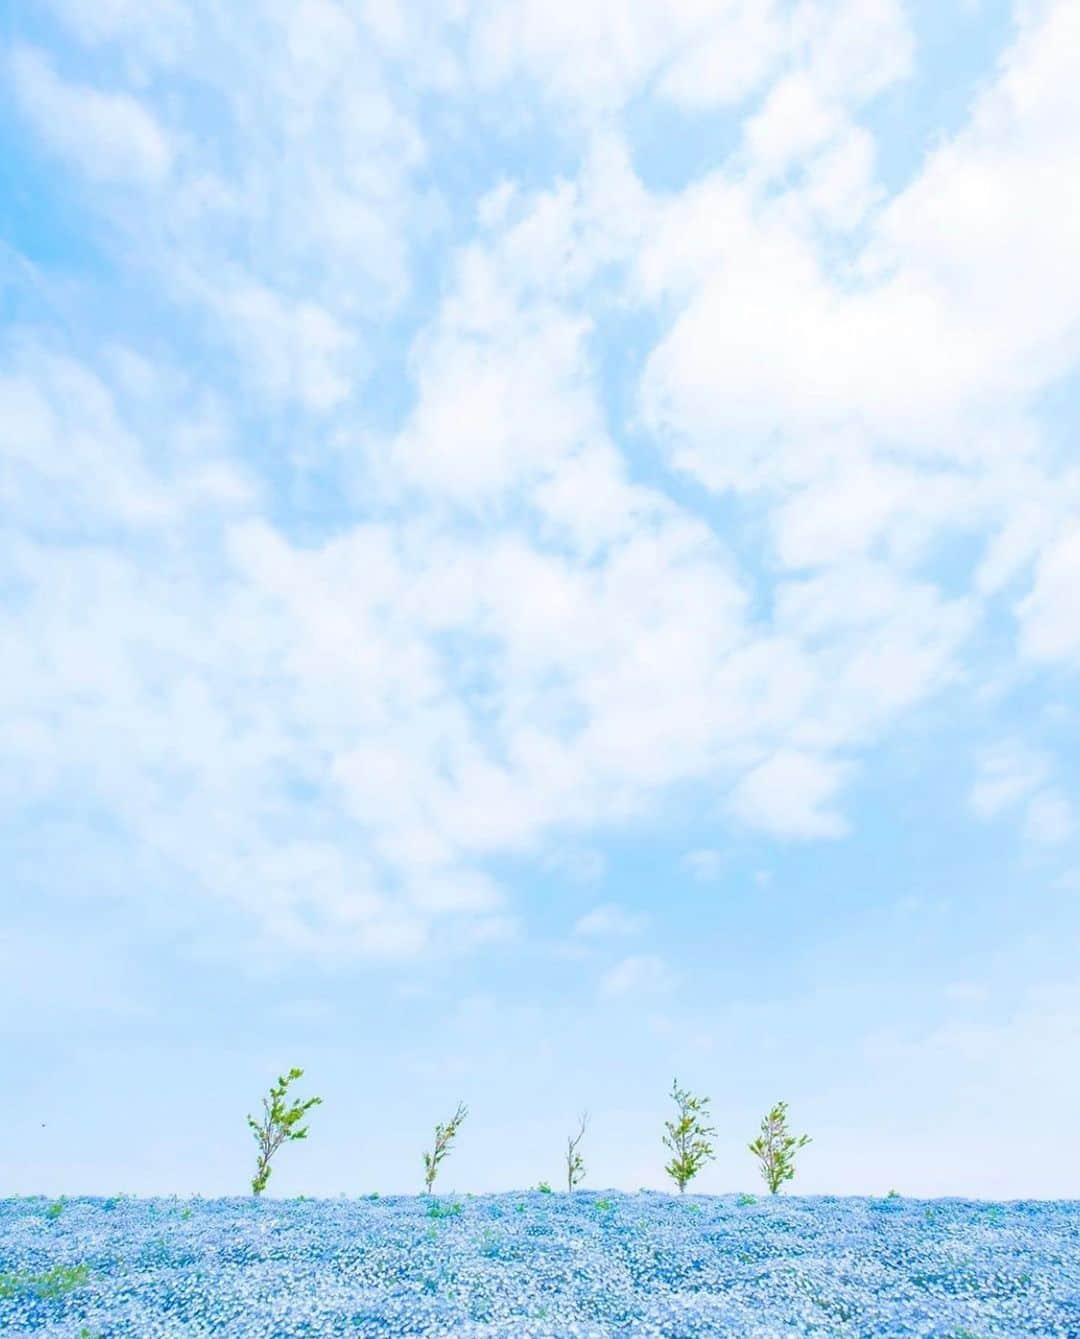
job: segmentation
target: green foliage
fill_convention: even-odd
[[[713,1145],[708,1141],[717,1131],[706,1123],[710,1099],[697,1097],[679,1087],[676,1079],[673,1083],[671,1095],[677,1106],[677,1120],[665,1122],[666,1134],[662,1141],[673,1153],[672,1159],[665,1167],[665,1171],[675,1181],[681,1194],[688,1183],[714,1155]]]
[[[52,1220],[54,1220],[60,1217],[66,1205],[66,1197],[62,1196],[57,1200],[49,1205],[46,1211],[46,1217]]]
[[[322,1098],[316,1097],[302,1101],[286,1101],[288,1086],[303,1075],[303,1069],[294,1067],[270,1089],[269,1096],[263,1098],[264,1113],[261,1121],[257,1121],[248,1114],[247,1121],[258,1146],[258,1158],[256,1172],[251,1182],[253,1194],[260,1195],[265,1188],[271,1172],[270,1160],[284,1142],[306,1139],[309,1128],[300,1124],[308,1110],[321,1103]]]
[[[192,1215],[192,1210],[186,1207],[182,1211],[180,1217],[182,1221],[188,1221]]]
[[[739,1195],[737,1202],[739,1206],[744,1207],[756,1203],[756,1196],[744,1193]]]
[[[551,1185],[546,1181],[541,1181],[537,1187],[538,1192],[546,1194],[552,1194],[553,1192]]]
[[[901,1198],[900,1193],[895,1189],[890,1189],[885,1197],[886,1199],[891,1200]]]
[[[595,1201],[593,1207],[602,1211],[610,1210],[613,1206],[611,1201],[605,1198],[602,1198]]]
[[[771,1109],[761,1123],[760,1134],[747,1148],[759,1160],[762,1176],[772,1194],[776,1194],[784,1182],[793,1179],[795,1174],[794,1157],[796,1152],[811,1142],[809,1136],[803,1135],[796,1137],[790,1134],[787,1127],[787,1102],[780,1101]]]
[[[457,1109],[447,1124],[436,1124],[433,1151],[423,1153],[423,1160],[425,1171],[425,1190],[430,1193],[440,1164],[448,1153],[451,1145],[468,1113],[464,1104],[459,1102]]]
[[[17,1273],[0,1274],[0,1298],[9,1298],[28,1293],[43,1299],[57,1298],[88,1282],[90,1277],[89,1265],[82,1264],[73,1266],[57,1266],[41,1275],[29,1275]]]
[[[458,1216],[462,1211],[462,1206],[460,1202],[451,1202],[443,1203],[436,1200],[428,1207],[427,1216],[433,1219],[440,1219]]]
[[[588,1112],[580,1115],[578,1133],[574,1136],[569,1136],[567,1142],[566,1161],[568,1192],[572,1193],[576,1186],[584,1176],[585,1166],[578,1147],[585,1133],[588,1122]]]

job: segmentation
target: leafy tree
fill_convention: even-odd
[[[583,1160],[578,1150],[579,1145],[587,1128],[589,1114],[585,1112],[580,1116],[578,1133],[574,1136],[569,1136],[567,1142],[566,1163],[568,1183],[568,1191],[572,1193],[575,1187],[583,1178],[585,1169]]]
[[[795,1152],[812,1142],[807,1134],[796,1137],[789,1133],[787,1125],[787,1102],[780,1101],[773,1107],[762,1121],[759,1135],[747,1148],[759,1160],[762,1176],[772,1194],[776,1194],[784,1182],[793,1179],[795,1174],[794,1159]]]
[[[259,1148],[256,1172],[251,1182],[253,1194],[260,1195],[265,1188],[271,1172],[270,1160],[284,1142],[306,1139],[309,1128],[300,1124],[308,1110],[322,1102],[321,1098],[315,1097],[302,1101],[286,1101],[289,1085],[303,1075],[303,1069],[293,1067],[285,1075],[278,1078],[277,1084],[271,1087],[268,1096],[262,1099],[264,1111],[262,1121],[257,1121],[249,1114],[246,1120]]]
[[[684,1193],[687,1184],[715,1154],[709,1138],[716,1134],[716,1130],[704,1123],[708,1115],[709,1098],[699,1098],[679,1087],[676,1079],[673,1083],[671,1095],[677,1106],[678,1120],[665,1122],[666,1134],[662,1141],[673,1153],[673,1159],[666,1165],[665,1170],[677,1184],[680,1193]]]
[[[423,1152],[423,1159],[425,1170],[425,1189],[430,1194],[440,1164],[449,1151],[450,1146],[459,1131],[461,1125],[467,1114],[467,1107],[459,1102],[457,1109],[447,1125],[436,1124],[433,1149],[431,1153]]]

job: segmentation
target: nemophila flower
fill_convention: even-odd
[[[0,1200],[0,1333],[55,1339],[107,1335],[109,1339],[300,1339],[426,1336],[430,1339],[705,1339],[709,1336],[953,1337],[1074,1339],[1080,1332],[1080,1204],[1022,1202],[990,1206],[972,1202],[788,1197],[743,1203],[736,1197],[606,1193],[599,1213],[596,1195],[529,1193],[452,1201],[461,1211],[432,1217],[430,1197],[385,1196],[376,1201],[235,1199],[210,1201],[71,1199],[60,1219],[48,1220],[46,1201]]]

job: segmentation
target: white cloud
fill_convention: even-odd
[[[426,522],[358,524],[323,545],[292,545],[263,522],[229,520],[236,499],[219,492],[200,510],[177,505],[193,488],[163,486],[162,466],[130,424],[153,385],[126,358],[115,358],[112,385],[69,363],[38,356],[11,380],[16,432],[8,484],[14,508],[33,500],[40,470],[53,470],[52,493],[69,508],[68,525],[84,525],[91,508],[81,493],[88,477],[116,482],[94,496],[106,531],[76,553],[24,539],[10,548],[8,577],[20,599],[5,610],[5,635],[16,648],[4,675],[4,717],[20,722],[8,745],[24,793],[44,795],[77,783],[130,833],[134,861],[158,867],[163,878],[236,905],[260,928],[265,952],[276,944],[319,955],[412,954],[430,944],[432,924],[455,918],[473,940],[510,930],[498,890],[477,865],[488,853],[533,848],[559,825],[613,820],[639,809],[653,790],[706,765],[706,752],[745,723],[713,683],[715,651],[740,639],[740,596],[706,531],[672,515],[622,539],[598,565],[535,549],[522,538],[459,536]],[[213,520],[224,551],[192,566],[185,557],[190,537]],[[60,450],[53,424],[74,413],[71,441],[86,437],[89,465]],[[114,544],[115,526],[129,538],[149,519],[155,523],[137,558]],[[289,798],[296,785],[320,798],[314,804]],[[169,414],[168,432],[183,441],[187,429]],[[199,480],[214,460],[195,457]]]
[[[561,847],[555,845],[544,857],[544,866],[555,871],[578,883],[585,884],[596,884],[604,875],[608,864],[603,851],[595,848]]]
[[[600,436],[601,426],[584,367],[584,324],[554,312],[539,312],[522,322],[498,322],[478,340],[463,330],[441,331],[432,346],[423,349],[418,408],[405,434],[395,444],[395,457],[404,476],[424,487],[435,488],[464,503],[482,505],[520,481],[539,474],[557,456]]]
[[[348,398],[362,377],[356,337],[327,311],[313,302],[287,303],[275,292],[255,284],[221,298],[220,309],[229,337],[241,359],[249,365],[253,381],[273,401],[295,401],[314,412],[330,410]]]
[[[1058,55],[1075,35],[1075,7],[1060,3],[1016,45],[999,80],[982,95],[969,126],[931,155],[921,175],[880,216],[861,265],[862,283],[849,272],[834,276],[790,209],[756,201],[733,183],[712,188],[724,210],[708,220],[714,239],[698,262],[694,296],[650,359],[644,386],[644,411],[657,430],[676,435],[675,460],[715,487],[757,487],[808,478],[820,434],[867,433],[891,448],[993,467],[1000,457],[994,416],[1016,417],[1025,395],[1058,376],[1080,351],[1080,292],[1067,261],[1080,216],[1080,190],[1068,168],[1076,119],[1075,84]],[[644,252],[648,276],[663,272],[661,254],[689,229],[703,228],[701,188],[671,202],[659,239]],[[805,113],[793,121],[803,135],[814,122]],[[1018,253],[1032,257],[1030,266],[1016,266]]]
[[[973,812],[982,819],[990,819],[1027,798],[1042,785],[1048,774],[1048,762],[1046,758],[1019,745],[1008,745],[983,754],[978,761],[976,780],[970,795],[970,802]]]
[[[647,918],[643,914],[629,912],[615,904],[606,904],[597,907],[579,919],[574,926],[574,933],[579,936],[596,937],[626,936],[641,933],[645,926]]]
[[[362,433],[357,415],[371,329],[408,295],[418,173],[428,160],[403,87],[377,61],[379,43],[405,55],[415,18],[384,4],[361,12],[324,1],[258,11],[266,42],[251,52],[246,17],[226,17],[196,66],[224,110],[223,132],[209,141],[178,132],[155,169],[152,98],[68,86],[32,51],[16,56],[23,106],[44,140],[79,153],[67,116],[85,94],[114,139],[101,161],[142,189],[139,233],[168,243],[136,254],[168,299],[199,312],[211,350],[227,349],[244,386],[268,423],[290,410],[321,453],[321,415],[339,415],[358,507],[329,535],[289,534],[182,411],[188,388],[165,390],[137,359],[102,355],[93,372],[68,360],[11,361],[5,381],[4,501],[60,529],[93,520],[85,551],[48,550],[35,532],[10,549],[22,604],[4,614],[14,654],[4,691],[30,793],[78,786],[123,825],[144,859],[244,910],[273,939],[318,952],[421,952],[429,943],[514,932],[486,861],[645,812],[667,786],[698,781],[727,796],[736,819],[777,836],[836,837],[846,830],[839,797],[856,759],[929,695],[956,680],[981,601],[1037,561],[1036,586],[1018,610],[1030,656],[1071,657],[1069,501],[1044,456],[1027,399],[1073,364],[1080,292],[1068,277],[1077,201],[1061,119],[1075,110],[1058,55],[1074,23],[1062,5],[1025,31],[967,128],[936,149],[910,189],[881,209],[871,137],[854,121],[860,103],[905,73],[911,53],[901,9],[891,4],[771,7],[680,0],[670,14],[646,5],[467,7],[466,74],[450,53],[430,80],[486,86],[527,73],[581,112],[589,140],[579,177],[538,193],[506,181],[480,207],[480,229],[441,274],[438,305],[410,348],[416,399],[394,432]],[[687,108],[733,101],[771,75],[775,81],[726,169],[673,195],[649,197],[609,114],[650,83]],[[620,452],[594,349],[604,320],[653,317],[667,323],[645,364],[639,404],[662,452],[658,470]],[[737,497],[768,546],[763,573],[740,569],[723,536],[666,491],[664,462]],[[926,570],[940,540],[998,529],[974,598],[943,591]],[[95,20],[72,0],[69,15],[86,41],[121,41],[137,19],[117,0]],[[1064,832],[1067,819],[1054,794],[1028,786],[1030,834]],[[829,233],[863,225],[868,239],[855,268],[838,268]],[[102,188],[92,201],[130,239],[130,202]],[[177,74],[167,121],[180,127],[197,91]],[[1015,255],[1035,257],[1021,282]]]
[[[645,994],[652,994],[666,990],[673,982],[672,974],[663,959],[655,955],[633,955],[625,958],[607,971],[600,980],[599,993],[602,999],[613,1000]]]
[[[1041,844],[1058,844],[1067,840],[1075,830],[1075,819],[1072,805],[1064,795],[1053,791],[1046,791],[1034,797],[1027,807],[1025,822],[1025,832],[1030,839]]]
[[[680,107],[693,110],[740,102],[755,91],[783,52],[786,33],[782,6],[771,0],[723,0],[719,3],[703,3],[699,0],[680,7],[691,23],[696,16],[699,27],[690,31],[659,77],[656,91]]]
[[[78,39],[91,45],[120,40],[134,43],[141,52],[168,64],[179,55],[190,35],[191,16],[177,0],[48,0],[49,6]]]
[[[620,108],[649,80],[658,77],[658,93],[681,105],[693,108],[736,102],[750,93],[782,50],[786,32],[769,5],[730,0],[705,4],[700,0],[675,0],[662,11],[642,0],[619,3],[602,2],[583,8],[566,3],[543,3],[539,0],[516,0],[505,4],[480,3],[470,13],[469,64],[477,78],[488,84],[506,82],[521,74],[535,80],[553,97],[594,113]]]
[[[861,223],[870,209],[882,199],[884,192],[874,179],[875,144],[870,134],[858,126],[851,126],[807,163],[804,197],[811,210],[830,228],[836,231],[852,230]]]
[[[10,57],[13,86],[20,110],[50,148],[70,161],[71,165],[100,183],[158,186],[169,175],[172,153],[167,136],[154,117],[139,101],[125,93],[103,92],[89,86],[70,83],[58,76],[44,54],[26,46],[15,48]]]
[[[821,573],[773,589],[777,629],[833,667],[838,685],[815,735],[806,712],[789,742],[801,749],[844,749],[960,675],[969,634],[979,625],[980,603],[1035,568],[1034,586],[1016,605],[1021,651],[1032,661],[1076,663],[1080,647],[1074,588],[1080,587],[1080,551],[1072,541],[1078,484],[1040,435],[1035,400],[1080,361],[1080,295],[1071,239],[1080,231],[1080,193],[1071,168],[1080,113],[1075,81],[1062,54],[1080,42],[1076,6],[1054,3],[1024,11],[1017,40],[977,98],[969,124],[936,147],[911,185],[872,215],[882,196],[872,177],[873,143],[850,119],[860,80],[849,83],[847,101],[831,94],[844,81],[819,74],[827,65],[853,72],[871,48],[845,38],[820,65],[811,56],[776,83],[747,130],[742,163],[671,197],[646,215],[643,242],[634,259],[636,292],[674,312],[672,323],[648,358],[641,388],[642,413],[674,467],[764,513],[776,556],[785,567]],[[970,535],[985,545],[971,598],[943,599],[929,567],[939,546]],[[806,804],[791,807],[795,828],[821,833],[843,829],[830,806],[833,772],[810,769]],[[1031,787],[1025,829],[1032,839],[1060,839],[1072,826],[1060,798]],[[868,242],[854,265],[837,266],[816,228],[847,228],[866,221]],[[746,780],[734,792],[735,812],[763,814],[766,826],[785,808],[765,785]],[[761,181],[781,170],[795,173],[779,198],[762,193]],[[902,76],[911,53],[906,46],[882,80]],[[995,780],[986,778],[972,804],[991,805]],[[869,63],[862,95],[880,87]]]
[[[681,866],[696,879],[700,881],[712,881],[718,878],[722,871],[725,859],[723,852],[711,849],[700,849],[686,853],[681,862]]]
[[[984,753],[978,760],[977,775],[970,797],[971,808],[978,818],[989,820],[1018,807],[1023,810],[1023,830],[1028,839],[1041,844],[1056,844],[1067,840],[1074,828],[1073,811],[1068,799],[1050,784],[1051,764],[1046,756],[1020,744],[1008,744]]]
[[[731,805],[733,813],[747,824],[775,834],[809,838],[842,836],[847,830],[847,823],[831,808],[838,792],[850,769],[847,765],[791,751],[782,751],[752,769],[739,783],[732,794]]]
[[[1037,564],[1032,589],[1019,604],[1017,612],[1021,627],[1020,648],[1022,653],[1036,661],[1080,663],[1080,563],[1080,528],[1076,528],[1049,541]]]
[[[242,14],[197,4],[182,11],[163,0],[142,8],[117,0],[96,8],[77,0],[57,0],[64,21],[87,44],[108,43],[116,80],[128,86],[106,92],[65,82],[39,52],[23,47],[12,58],[17,99],[34,132],[93,182],[83,201],[120,257],[152,277],[162,297],[204,318],[203,336],[211,351],[224,350],[248,379],[245,389],[279,409],[289,402],[321,413],[341,406],[368,374],[364,335],[405,300],[410,288],[409,240],[439,228],[443,206],[430,190],[420,202],[414,195],[414,179],[426,149],[381,64],[372,35],[352,8],[324,0],[289,6],[258,0]],[[206,106],[214,107],[214,133],[206,134]]]
[[[690,112],[743,102],[780,65],[808,66],[814,78],[840,100],[863,101],[906,73],[911,63],[912,37],[902,6],[894,0],[794,5],[788,0],[673,0],[661,9],[645,0],[595,3],[583,9],[565,1],[509,0],[505,3],[477,0],[454,14],[450,22],[467,22],[467,67],[482,86],[502,85],[522,76],[534,80],[549,97],[571,106],[585,119],[611,115],[645,90]]]
[[[225,453],[221,425],[214,405],[202,403],[189,382],[149,388],[157,413],[165,412],[156,427],[157,461],[168,461],[164,470],[156,466],[145,443],[121,410],[117,390],[78,361],[28,337],[10,342],[0,363],[0,498],[34,520],[38,534],[97,531],[117,525],[145,530],[173,523],[195,508],[213,505],[225,516],[250,504],[256,496],[252,482]],[[113,347],[111,354],[117,376],[135,378],[129,394],[136,400],[146,391],[145,369],[130,351]]]
[[[898,0],[813,0],[798,7],[795,13],[795,33],[805,47],[807,63],[817,83],[854,101],[866,100],[906,76],[911,71],[915,48],[913,32],[904,5]]]
[[[824,100],[807,73],[799,71],[774,85],[761,111],[748,121],[746,128],[747,146],[757,166],[770,173],[782,174],[793,160],[804,157],[832,138],[841,125],[840,113],[834,105]]]

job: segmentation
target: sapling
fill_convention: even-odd
[[[302,1102],[297,1100],[286,1101],[287,1091],[291,1083],[302,1076],[304,1070],[294,1067],[271,1088],[268,1096],[262,1099],[264,1111],[262,1121],[257,1121],[248,1114],[247,1122],[258,1145],[258,1157],[256,1171],[251,1183],[253,1192],[257,1197],[265,1188],[271,1172],[270,1160],[284,1142],[306,1139],[309,1128],[300,1124],[308,1110],[321,1103],[322,1098],[314,1097]]]
[[[811,1141],[808,1135],[792,1136],[787,1129],[787,1102],[780,1101],[770,1110],[762,1122],[759,1136],[748,1145],[749,1151],[758,1158],[762,1175],[771,1193],[776,1194],[784,1182],[793,1179],[795,1174],[794,1157],[796,1151],[806,1146]]]
[[[432,1153],[424,1152],[423,1159],[425,1170],[425,1186],[427,1193],[430,1193],[440,1164],[445,1157],[467,1114],[467,1107],[459,1102],[457,1109],[447,1125],[436,1124]]]
[[[679,1193],[684,1193],[686,1185],[715,1154],[709,1138],[716,1134],[716,1130],[704,1123],[708,1115],[709,1098],[699,1098],[679,1087],[676,1079],[673,1083],[671,1095],[677,1106],[678,1120],[665,1122],[667,1133],[662,1140],[674,1156],[664,1169],[678,1185]]]
[[[586,1131],[589,1113],[585,1112],[580,1116],[578,1133],[574,1136],[569,1136],[567,1142],[566,1163],[568,1183],[568,1192],[572,1193],[575,1187],[583,1177],[585,1169],[578,1147]]]

